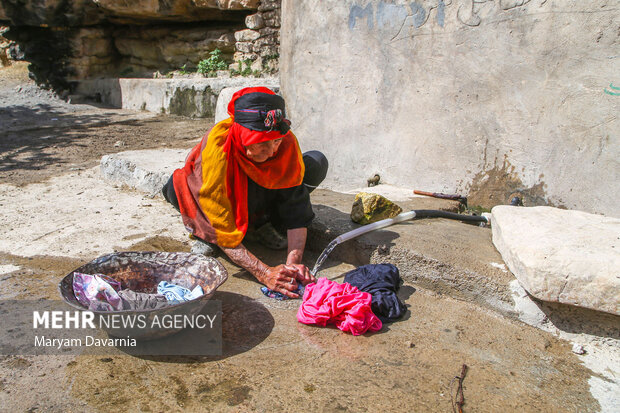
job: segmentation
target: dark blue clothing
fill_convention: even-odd
[[[387,322],[394,321],[403,316],[407,310],[403,302],[397,297],[397,293],[403,282],[399,274],[398,268],[391,264],[369,264],[350,271],[345,274],[344,282],[356,287],[361,291],[370,293],[372,297],[371,307],[374,314],[383,322]]]

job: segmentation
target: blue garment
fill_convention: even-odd
[[[277,300],[286,300],[290,298],[279,292],[274,291],[269,289],[266,287],[261,287],[261,290],[264,295],[270,298],[273,298]],[[302,298],[304,293],[305,287],[300,283],[298,283],[298,288],[294,291],[293,292],[299,295],[299,298]]]
[[[399,274],[398,268],[391,264],[369,264],[350,271],[345,274],[344,282],[356,287],[361,291],[370,293],[372,297],[372,302],[371,307],[374,314],[377,315],[382,322],[387,322],[394,321],[404,315],[407,311],[406,307],[396,294],[403,282]]]
[[[157,291],[158,293],[165,296],[168,301],[183,302],[191,300],[199,297],[203,295],[204,293],[201,286],[196,286],[191,292],[189,289],[170,283],[166,281],[162,281],[158,284]]]

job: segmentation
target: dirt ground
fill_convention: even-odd
[[[72,170],[88,169],[98,165],[102,156],[120,151],[166,147],[186,147],[201,137],[211,126],[207,121],[170,116],[162,117],[145,112],[129,113],[125,111],[93,107],[89,105],[72,105],[58,99],[50,92],[39,89],[29,81],[25,63],[18,62],[11,66],[0,69],[0,153],[0,181],[20,186],[43,181],[50,177]]]
[[[222,258],[230,277],[214,297],[223,302],[223,356],[198,358],[134,357],[118,352],[103,356],[0,356],[0,410],[7,411],[249,411],[420,411],[451,411],[456,377],[465,363],[469,368],[464,382],[465,412],[529,411],[534,412],[594,412],[602,409],[587,385],[594,372],[586,368],[564,340],[470,303],[408,284],[399,291],[409,310],[403,320],[386,326],[378,333],[355,337],[331,328],[317,328],[299,324],[294,316],[300,300],[280,302],[262,296],[257,283],[246,273]],[[0,135],[0,221],[0,299],[58,299],[57,284],[65,274],[98,256],[116,250],[189,251],[190,245],[178,216],[166,202],[106,184],[96,172],[100,156],[122,150],[167,147],[189,147],[209,128],[207,122],[86,107],[66,107],[49,96],[34,94],[22,102],[11,102],[6,94],[16,95],[16,88],[32,91],[22,66],[0,70],[0,120],[3,126]],[[337,280],[352,266],[330,259],[321,275]],[[253,250],[270,265],[281,262],[284,255],[254,245]],[[310,250],[304,259],[309,266],[318,256]],[[40,116],[40,100],[49,105]]]

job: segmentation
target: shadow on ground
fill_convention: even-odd
[[[189,141],[198,138],[207,131],[211,124],[208,120],[193,120],[170,116],[156,116],[139,112],[126,112],[97,109],[69,112],[47,104],[40,104],[34,107],[22,106],[0,107],[0,123],[3,127],[0,133],[0,179],[6,182],[21,185],[39,181],[59,172],[66,172],[67,167],[81,169],[88,168],[98,164],[102,156],[127,150],[146,149],[163,146],[191,148]]]
[[[222,311],[226,316],[222,318],[222,354],[218,356],[147,356],[137,355],[138,358],[167,363],[201,363],[222,360],[249,351],[265,340],[270,334],[275,324],[274,319],[270,312],[259,302],[246,296],[230,292],[217,291],[212,299],[221,301]],[[154,345],[161,349],[168,349],[178,347],[189,341],[197,343],[206,342],[212,338],[210,330],[200,329],[192,329],[182,331],[170,337],[158,340]]]

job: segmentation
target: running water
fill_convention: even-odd
[[[328,256],[338,244],[337,240],[332,240],[327,246],[320,255],[317,260],[311,272],[311,273],[315,277],[319,269],[327,258]]]
[[[321,266],[329,255],[337,245],[341,243],[366,233],[401,222],[415,218],[416,214],[416,211],[410,211],[408,212],[402,213],[395,217],[386,219],[370,224],[351,230],[339,236],[329,243],[320,255],[317,260],[311,273],[314,277]]]
[[[490,223],[489,219],[485,217],[471,216],[466,216],[448,212],[435,210],[415,210],[402,213],[393,218],[389,218],[356,228],[339,236],[329,243],[318,258],[311,273],[314,277],[327,257],[338,244],[375,230],[387,227],[394,224],[414,219],[419,215],[420,218],[437,217],[460,220],[467,222],[471,222]]]

